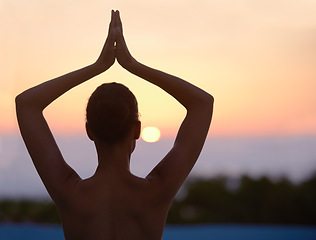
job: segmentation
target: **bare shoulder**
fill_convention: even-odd
[[[115,208],[124,209],[126,206],[126,211],[134,211],[141,212],[142,209],[149,208],[152,206],[157,206],[159,204],[163,207],[164,205],[168,206],[172,199],[171,197],[168,198],[164,191],[165,190],[158,177],[141,178],[131,174],[123,178],[114,179],[110,178],[100,179],[94,176],[84,180],[77,181],[74,185],[72,190],[67,199],[59,207],[61,211],[65,207],[69,212],[70,208],[77,212],[81,211],[84,215],[84,211],[93,212],[93,208],[101,204],[105,212]],[[99,212],[100,208],[95,211]]]
[[[94,178],[87,179],[77,183],[74,197],[72,200],[73,205],[69,208],[60,210],[65,233],[70,235],[74,232],[78,233],[73,239],[86,235],[87,237],[81,239],[88,239],[96,233],[105,236],[115,236],[115,239],[161,239],[162,234],[167,214],[169,207],[169,203],[161,201],[158,196],[156,186],[146,179],[130,176],[130,179],[113,182],[109,182],[101,184]]]

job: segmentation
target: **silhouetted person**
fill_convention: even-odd
[[[136,61],[129,52],[123,36],[121,20],[118,11],[113,11],[107,39],[100,55],[96,62],[86,67],[41,84],[25,91],[16,97],[16,104],[17,116],[21,133],[32,160],[48,192],[57,206],[61,219],[64,232],[66,239],[78,240],[83,239],[95,240],[99,239],[120,240],[156,240],[161,239],[169,207],[174,197],[194,165],[200,153],[207,135],[211,120],[213,108],[213,97],[202,90],[181,79],[150,68]],[[87,179],[82,179],[65,161],[43,116],[43,110],[53,101],[72,88],[109,69],[114,64],[115,60],[126,70],[161,88],[181,103],[188,111],[183,121],[171,150],[145,178],[136,177],[130,171],[130,157],[140,133],[141,125],[138,119],[138,111],[137,102],[133,94],[124,85],[116,83],[104,84],[97,88],[90,98],[87,108],[86,130],[89,137],[95,144],[98,157],[98,166],[94,175]]]

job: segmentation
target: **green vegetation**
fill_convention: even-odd
[[[173,224],[200,223],[245,223],[268,224],[301,224],[316,225],[316,174],[313,177],[300,184],[296,185],[285,179],[274,182],[265,177],[256,180],[245,176],[235,182],[230,179],[224,178],[191,181],[187,183],[186,187],[187,193],[183,199],[175,200],[170,210],[168,217],[168,223]]]
[[[299,184],[294,184],[286,179],[282,179],[278,181],[273,181],[265,177],[258,179],[253,179],[246,176],[239,179],[234,180],[222,177],[211,179],[196,179],[187,181],[184,187],[184,194],[173,202],[167,220],[167,224],[220,223],[254,223],[259,224],[263,223],[268,224],[301,224],[316,225],[316,173],[313,177]],[[0,203],[0,222],[30,222],[53,223],[60,223],[59,215],[56,208],[52,202],[48,201],[12,200],[2,200]]]
[[[42,201],[20,200],[2,200],[0,203],[0,222],[23,222],[46,223],[60,223],[59,215],[57,209],[52,201]]]

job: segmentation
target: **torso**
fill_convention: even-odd
[[[106,182],[102,182],[98,179],[93,177],[89,179],[82,181],[78,184],[71,199],[71,205],[66,208],[58,207],[61,217],[65,236],[67,240],[94,239],[121,240],[150,240],[161,239],[169,206],[171,200],[164,198],[160,190],[147,180],[130,175],[124,178],[118,179],[109,178]]]

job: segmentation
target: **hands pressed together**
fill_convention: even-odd
[[[111,15],[111,21],[109,27],[108,35],[103,48],[99,57],[96,63],[106,70],[111,67],[114,63],[116,59],[123,68],[128,68],[128,65],[136,60],[130,54],[123,36],[122,24],[119,11],[112,10]]]

